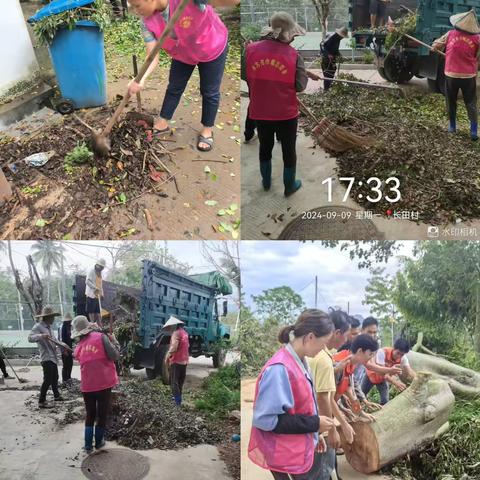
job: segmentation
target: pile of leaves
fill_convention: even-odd
[[[392,475],[395,479],[409,480],[454,479],[475,479],[480,478],[480,463],[479,459],[480,443],[480,399],[469,401],[456,401],[453,411],[449,419],[450,427],[449,431],[438,439],[425,450],[417,454],[383,469],[383,472]]]
[[[178,449],[200,444],[215,444],[220,440],[221,434],[212,428],[212,425],[196,413],[175,406],[171,396],[170,389],[159,381],[144,382],[140,381],[132,381],[127,383],[122,383],[116,390],[115,399],[112,403],[111,422],[108,426],[107,431],[108,439],[117,441],[121,445],[134,449],[148,449],[152,448],[169,449]]]
[[[50,44],[53,40],[58,30],[63,28],[74,29],[76,22],[85,20],[95,22],[101,30],[105,30],[110,25],[112,12],[109,3],[103,0],[96,0],[91,4],[62,12],[58,14],[45,17],[33,24],[33,29],[36,36],[40,43],[46,45]]]
[[[227,414],[231,411],[240,409],[240,364],[233,364],[221,368],[216,372],[209,375],[205,380],[203,386],[203,390],[198,398],[195,402],[196,409],[207,411],[213,414],[223,416]]]
[[[387,51],[398,42],[406,39],[402,34],[407,34],[411,36],[414,36],[416,28],[417,16],[416,12],[414,13],[410,13],[399,18],[395,23],[395,30],[387,34],[385,41],[385,47]]]
[[[469,125],[464,105],[459,102],[458,111],[458,134],[448,135],[446,129],[447,122],[443,97],[435,94],[413,93],[406,98],[401,98],[388,92],[335,84],[327,95],[321,93],[306,96],[305,101],[318,118],[326,117],[337,124],[355,133],[371,137],[374,141],[372,146],[348,151],[337,156],[339,177],[355,177],[356,181],[349,195],[367,209],[382,214],[392,208],[398,211],[418,211],[420,221],[431,224],[461,221],[480,217],[480,167],[477,160],[480,150],[479,145],[471,141],[468,134]],[[376,203],[369,202],[365,196],[373,195],[365,181],[371,177],[377,177],[383,181],[390,177],[397,177],[400,182],[401,200],[393,205],[384,199]],[[307,117],[305,131],[310,133],[315,124]],[[363,186],[358,185],[359,180],[363,181]]]

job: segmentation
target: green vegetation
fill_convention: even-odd
[[[75,23],[79,21],[86,20],[94,22],[98,25],[101,30],[105,30],[111,23],[111,8],[108,2],[101,0],[95,0],[94,4],[66,11],[58,14],[43,18],[33,25],[34,32],[40,43],[46,45],[51,43],[59,29],[66,28],[71,30],[75,27]]]
[[[219,368],[216,372],[209,375],[205,380],[203,386],[203,390],[195,401],[195,407],[200,410],[206,411],[215,416],[223,416],[234,410],[240,410],[240,366],[238,363]]]
[[[87,162],[93,158],[94,154],[89,149],[86,144],[83,142],[76,146],[73,150],[66,155],[64,160],[66,164],[74,165],[75,164],[83,164]]]
[[[385,42],[385,48],[387,51],[392,48],[398,41],[401,45],[402,39],[405,40],[404,34],[412,35],[413,37],[416,29],[416,25],[417,13],[409,14],[404,16],[398,21],[396,22],[394,31],[387,34]]]

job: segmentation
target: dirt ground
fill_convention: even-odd
[[[0,134],[0,165],[14,188],[14,199],[0,207],[0,221],[1,239],[51,238],[56,239],[116,239],[128,237],[132,239],[225,239],[237,237],[240,214],[240,185],[239,78],[227,70],[222,84],[222,100],[214,129],[215,147],[211,152],[198,152],[196,145],[201,115],[201,101],[198,72],[195,71],[172,121],[173,135],[160,143],[156,139],[148,142],[157,159],[149,152],[145,158],[147,131],[134,136],[137,148],[115,129],[112,133],[112,156],[106,159],[94,158],[66,173],[64,165],[64,156],[81,142],[88,142],[91,132],[70,115],[62,117],[53,113],[42,118],[40,125],[29,119]],[[120,95],[124,95],[131,72],[131,59],[120,55],[108,64],[108,106],[75,112],[95,129],[104,127]],[[142,93],[142,106],[145,113],[158,114],[168,81],[168,67],[159,67]],[[27,166],[22,160],[27,156],[42,151],[55,151],[54,156],[42,167]],[[224,217],[216,214],[222,209],[232,212]],[[129,108],[136,109],[136,102],[132,101]],[[133,122],[131,127],[143,129]]]
[[[29,372],[21,371],[22,367],[16,367],[19,376],[29,382],[21,384],[16,380],[8,380],[5,385],[0,385],[0,403],[4,420],[0,434],[0,449],[2,460],[0,467],[0,478],[8,478],[12,480],[29,480],[38,479],[61,480],[65,478],[78,479],[85,478],[80,468],[85,456],[82,450],[84,406],[81,398],[76,398],[63,391],[68,401],[56,404],[53,410],[39,410],[35,405],[42,376],[41,367],[29,365]],[[238,434],[238,427],[232,426],[221,431],[225,440],[217,445],[204,444],[173,450],[147,449],[149,450],[134,450],[148,460],[150,469],[147,479],[159,478],[159,472],[162,479],[173,480],[178,478],[208,480],[220,480],[234,478],[229,473],[236,468],[232,463],[239,464],[239,453],[235,456],[234,452],[238,445],[234,445],[230,438],[235,429]],[[213,370],[210,359],[200,357],[192,360],[186,378],[185,391],[198,390],[202,380]],[[144,370],[131,371],[135,378],[147,381]],[[107,441],[107,449],[123,448],[115,442]],[[74,366],[71,378],[79,378],[79,366]],[[55,468],[51,468],[53,457]]]
[[[272,476],[269,471],[261,469],[248,459],[248,445],[253,414],[253,402],[255,387],[255,379],[243,379],[241,389],[241,411],[242,413],[241,458],[242,480],[271,480]],[[384,475],[365,475],[353,470],[351,466],[347,463],[344,456],[337,456],[338,464],[338,473],[342,480],[388,480],[391,478]]]

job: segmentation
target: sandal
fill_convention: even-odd
[[[202,152],[207,152],[212,150],[213,148],[214,141],[213,137],[213,133],[211,137],[205,137],[201,135],[198,136],[197,147],[198,150]],[[204,143],[208,145],[208,147],[200,147],[200,143]]]

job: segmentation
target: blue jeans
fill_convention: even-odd
[[[385,381],[379,384],[373,384],[369,379],[367,375],[365,375],[362,381],[361,388],[366,396],[374,386],[376,386],[380,395],[380,404],[385,405],[389,400],[389,384]]]
[[[224,71],[228,48],[228,44],[222,53],[215,59],[209,62],[198,64],[200,79],[200,90],[202,97],[202,114],[201,123],[206,127],[213,127],[218,109],[220,100],[220,87]],[[180,101],[181,97],[194,70],[195,66],[173,59],[171,65],[169,76],[169,82],[160,113],[160,117],[167,120],[171,119]]]

